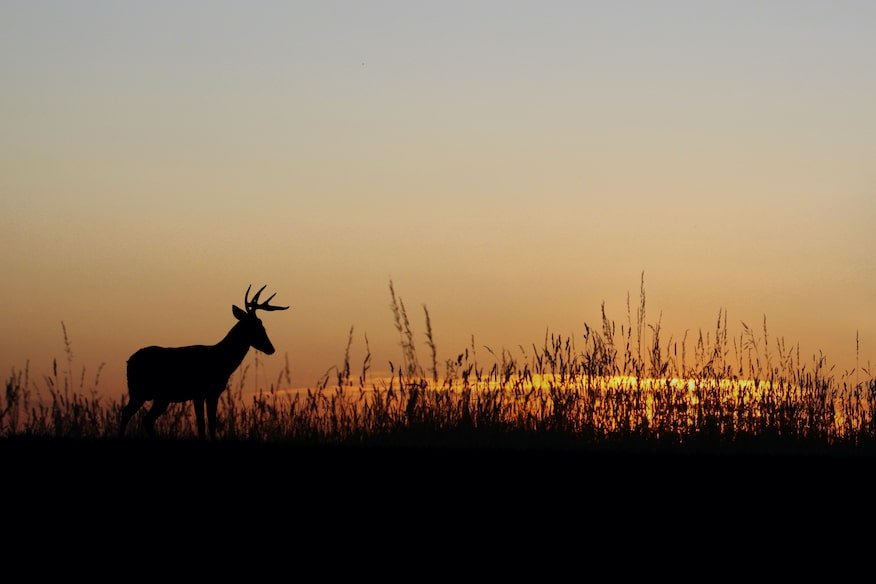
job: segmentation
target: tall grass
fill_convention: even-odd
[[[333,444],[429,444],[509,446],[709,448],[754,450],[854,448],[864,452],[876,443],[876,385],[865,368],[838,373],[821,353],[804,360],[798,346],[788,346],[783,339],[770,340],[766,319],[757,329],[744,323],[736,336],[729,333],[726,311],[719,311],[713,329],[677,339],[665,336],[659,319],[647,324],[644,279],[635,313],[628,296],[626,321],[619,325],[606,315],[604,304],[599,325],[585,324],[578,338],[547,334],[541,343],[509,350],[479,347],[490,356],[484,361],[475,343],[440,364],[429,311],[424,306],[425,334],[422,342],[429,351],[428,366],[421,366],[416,335],[404,303],[390,282],[391,309],[402,357],[387,376],[371,375],[371,351],[365,335],[365,357],[356,375],[350,357],[355,338],[351,327],[342,363],[311,389],[291,392],[288,360],[275,382],[252,393],[245,390],[249,368],[245,366],[234,376],[220,403],[220,437],[224,440]],[[10,373],[0,404],[0,438],[21,435],[91,438],[115,437],[122,402],[99,397],[99,368],[90,386],[84,368],[76,381],[71,346],[64,328],[66,369],[60,371],[56,362],[41,384],[32,379],[28,366]],[[196,434],[192,407],[178,403],[157,421],[161,436],[192,439]],[[140,433],[136,419],[128,433]]]

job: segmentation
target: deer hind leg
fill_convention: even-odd
[[[199,440],[204,440],[205,436],[205,428],[204,405],[204,399],[194,399],[193,401],[194,409],[196,417],[198,433]]]
[[[156,399],[150,409],[144,417],[143,424],[147,434],[151,437],[155,437],[154,423],[157,418],[167,410],[169,402]]]
[[[119,429],[119,437],[124,437],[126,427],[133,415],[141,408],[144,403],[144,400],[136,399],[131,399],[122,411]]]

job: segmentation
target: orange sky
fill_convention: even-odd
[[[601,301],[616,320],[626,319],[626,291],[637,293],[640,273],[645,271],[649,313],[673,333],[712,327],[719,308],[727,308],[732,332],[767,316],[771,334],[800,345],[805,356],[822,349],[842,368],[854,367],[856,331],[860,331],[863,360],[875,357],[876,143],[876,9],[868,2],[701,2],[447,3],[425,7],[404,2],[263,4],[150,2],[137,4],[4,2],[0,9],[0,209],[0,302],[0,368],[7,372],[28,362],[37,378],[64,356],[60,322],[66,323],[79,369],[106,363],[101,389],[114,398],[123,392],[124,360],[140,346],[215,343],[234,323],[229,306],[241,302],[247,284],[266,284],[291,311],[264,315],[278,353],[264,360],[272,377],[288,353],[295,385],[313,385],[329,367],[341,361],[349,327],[355,326],[357,359],[367,332],[378,370],[400,357],[386,286],[392,277],[422,334],[421,303],[430,308],[440,358],[452,357],[471,341],[501,348],[540,342],[546,328],[569,335],[598,320]]]

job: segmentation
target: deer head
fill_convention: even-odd
[[[272,294],[266,301],[259,303],[259,297],[266,286],[261,287],[250,301],[249,296],[251,285],[249,285],[245,294],[244,310],[233,304],[232,311],[234,316],[241,324],[251,347],[269,355],[274,353],[275,349],[271,342],[261,321],[255,314],[257,310],[271,311],[286,310],[290,306],[273,306],[269,304],[276,294]]]

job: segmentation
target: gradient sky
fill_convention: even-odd
[[[242,302],[247,284],[266,284],[290,310],[263,318],[278,354],[263,360],[268,372],[277,371],[288,353],[294,385],[309,386],[342,358],[349,327],[356,326],[355,359],[361,356],[367,331],[377,370],[400,358],[386,287],[392,277],[419,334],[424,331],[421,304],[429,305],[440,358],[452,357],[471,342],[509,348],[541,341],[546,330],[579,335],[585,321],[596,324],[603,299],[611,318],[626,320],[626,291],[636,294],[644,270],[650,320],[662,310],[667,333],[712,328],[719,308],[727,308],[732,333],[767,318],[771,334],[799,344],[805,357],[822,349],[838,367],[854,367],[856,331],[860,331],[862,361],[876,356],[876,39],[876,3],[867,1],[391,2],[120,2],[0,2],[0,304],[0,371],[29,366],[38,378],[64,357],[60,321],[66,322],[78,368],[107,364],[99,387],[114,398],[124,391],[124,361],[139,346],[216,343],[234,323],[229,305]]]

